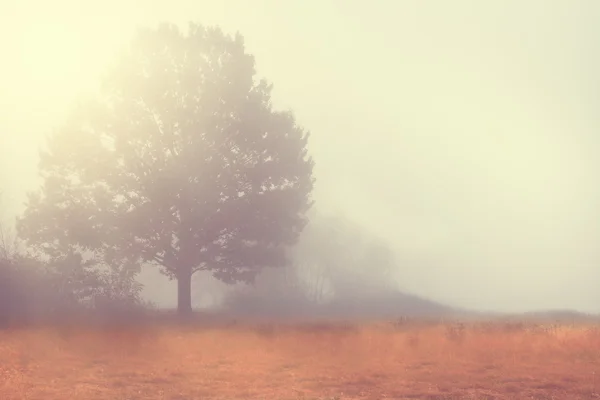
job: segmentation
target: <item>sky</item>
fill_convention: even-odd
[[[310,151],[315,159],[315,200],[320,211],[345,215],[387,239],[399,258],[396,278],[403,289],[454,305],[485,310],[521,311],[555,307],[600,313],[600,161],[596,156],[600,147],[600,73],[600,2],[542,0],[487,2],[472,0],[388,1],[332,0],[312,1],[245,0],[144,2],[127,0],[83,1],[57,0],[52,2],[23,0],[0,6],[0,189],[7,218],[21,211],[26,191],[36,187],[37,150],[82,93],[96,90],[104,70],[138,26],[155,26],[162,21],[186,25],[188,21],[220,26],[228,33],[240,32],[245,38],[248,51],[256,56],[258,74],[274,83],[274,102],[277,107],[293,109],[300,123],[311,131]]]

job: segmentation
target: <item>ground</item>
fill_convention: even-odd
[[[0,399],[62,400],[66,399],[107,400],[160,399],[171,400],[206,399],[456,399],[580,399],[591,400],[600,396],[600,327],[506,323],[431,323],[403,321],[357,324],[232,324],[228,326],[174,326],[87,328],[72,326],[59,328],[31,328],[0,332]]]

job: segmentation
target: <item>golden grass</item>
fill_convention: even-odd
[[[379,323],[356,326],[316,325],[241,325],[226,327],[155,327],[99,330],[81,328],[45,329],[40,328],[0,332],[0,399],[62,400],[67,399],[105,400],[146,399],[375,399],[586,399],[600,398],[600,329],[590,326],[534,327],[495,323],[464,326],[451,324]]]

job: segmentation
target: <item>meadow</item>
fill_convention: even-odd
[[[378,323],[305,322],[301,323],[238,322],[188,325],[168,324],[93,327],[73,324],[56,327],[25,328],[0,331],[0,399],[62,400],[67,399],[139,400],[238,399],[341,399],[558,399],[600,399],[600,327],[591,324],[571,325],[554,325],[523,322],[431,322],[405,319]]]

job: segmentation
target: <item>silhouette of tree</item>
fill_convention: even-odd
[[[303,233],[301,238],[293,253],[294,264],[300,276],[306,284],[308,293],[313,300],[320,301],[326,297],[324,291],[328,291],[335,298],[358,298],[389,290],[393,290],[394,284],[391,274],[396,265],[396,258],[386,242],[370,234],[361,226],[343,218],[316,215]]]
[[[18,224],[19,234],[36,249],[53,259],[77,251],[99,264],[103,263],[122,271],[137,271],[144,262],[154,264],[166,275],[178,281],[178,311],[184,314],[191,311],[191,279],[194,272],[207,269],[223,282],[251,281],[262,266],[282,266],[286,263],[285,248],[295,243],[306,222],[305,214],[311,206],[313,160],[307,155],[308,132],[297,124],[291,112],[274,111],[270,101],[271,86],[263,80],[255,80],[254,58],[246,53],[242,36],[227,36],[219,29],[190,24],[187,34],[170,25],[164,24],[155,29],[140,29],[131,44],[105,78],[101,97],[93,101],[81,102],[64,125],[49,137],[48,148],[41,153],[40,171],[44,182],[40,191],[29,195],[26,211]]]

